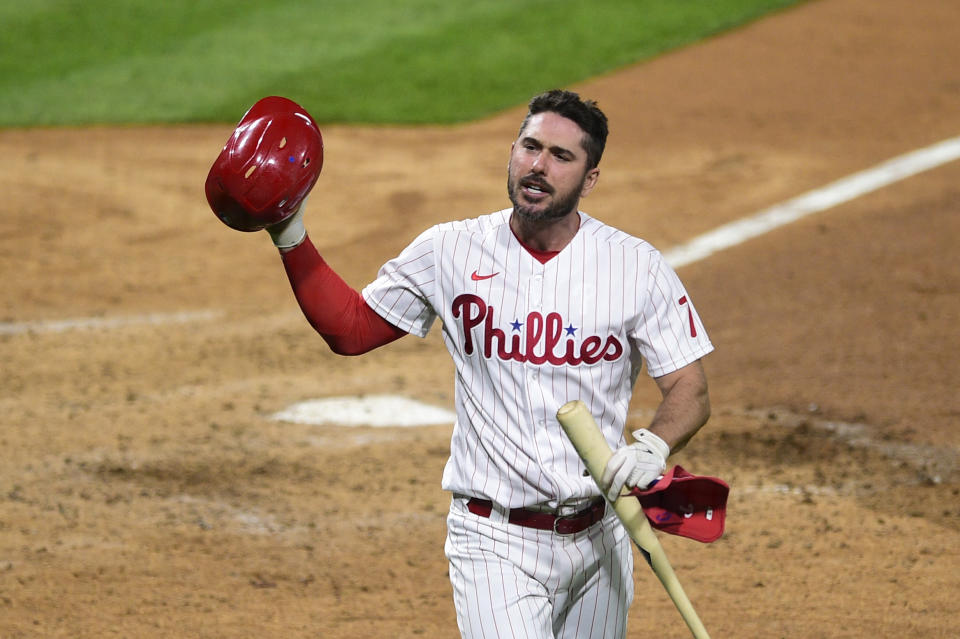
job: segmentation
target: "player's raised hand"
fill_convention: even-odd
[[[222,222],[233,229],[250,232],[280,224],[296,214],[319,177],[324,160],[322,135],[315,121],[300,105],[286,98],[271,96],[257,101],[242,118],[209,171],[205,185],[206,196],[211,209]]]
[[[282,221],[267,227],[266,230],[269,234],[274,245],[280,250],[291,249],[297,246],[303,241],[306,236],[306,232],[303,220],[303,213],[306,206],[306,200],[305,198],[294,214],[288,218]]]
[[[640,429],[632,433],[637,442],[630,445],[622,447],[615,451],[607,463],[601,479],[600,486],[610,501],[614,501],[620,494],[624,487],[644,489],[662,474],[666,466],[666,460],[670,453],[670,448],[664,440],[647,429]]]

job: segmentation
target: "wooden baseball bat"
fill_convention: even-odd
[[[696,639],[710,639],[708,634],[681,585],[657,537],[645,515],[638,499],[619,497],[611,504],[631,538],[642,552]],[[612,452],[585,403],[578,399],[564,404],[557,413],[558,420],[594,479],[598,484]]]

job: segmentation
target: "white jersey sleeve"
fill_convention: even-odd
[[[436,261],[433,248],[436,226],[425,231],[406,247],[399,255],[382,266],[376,280],[363,289],[362,295],[369,306],[390,323],[407,332],[422,338],[426,336],[437,316],[432,303],[436,278]]]
[[[644,302],[636,323],[628,335],[636,342],[651,376],[658,377],[680,369],[711,352],[713,348],[691,299],[677,275],[664,260],[660,252],[648,245],[650,249],[646,255],[647,261],[646,270]]]

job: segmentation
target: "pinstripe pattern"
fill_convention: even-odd
[[[362,291],[367,303],[390,322],[415,335],[425,336],[437,317],[442,320],[444,340],[456,366],[456,406],[458,418],[449,461],[443,474],[443,487],[452,492],[490,499],[511,509],[536,504],[558,505],[599,495],[593,480],[583,476],[584,466],[554,417],[558,408],[571,399],[582,399],[589,406],[612,449],[621,446],[632,386],[645,360],[649,375],[668,374],[713,350],[691,302],[679,305],[680,298],[690,299],[675,273],[663,261],[660,253],[647,243],[581,213],[581,229],[570,244],[554,258],[542,265],[522,248],[509,228],[509,209],[470,220],[442,224],[425,231],[396,258],[383,266],[376,280]]]
[[[644,362],[650,375],[659,376],[676,370],[712,351],[712,345],[681,282],[651,245],[582,214],[579,232],[561,252],[543,264],[528,253],[510,231],[508,209],[470,220],[441,224],[425,231],[397,257],[384,265],[375,281],[362,290],[366,302],[389,322],[423,338],[438,317],[442,320],[443,338],[456,366],[455,399],[457,418],[441,485],[453,494],[446,546],[460,630],[464,637],[564,638],[625,636],[626,612],[632,599],[632,556],[628,538],[611,510],[603,522],[574,535],[564,536],[505,523],[506,509],[545,505],[567,514],[600,492],[554,416],[561,405],[576,398],[585,401],[612,449],[621,446],[631,391]],[[489,499],[496,505],[489,520],[466,511],[463,496]]]
[[[633,596],[633,557],[629,539],[610,508],[602,523],[574,535],[555,535],[551,532],[513,526],[503,522],[501,517],[481,518],[466,510],[463,499],[454,498],[447,521],[448,535],[445,550],[449,562],[460,631],[463,637],[479,639],[515,638],[520,639],[617,639],[626,635],[626,613]]]

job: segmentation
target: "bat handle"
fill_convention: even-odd
[[[707,632],[678,579],[638,500],[630,497],[619,497],[611,504],[631,538],[643,554],[675,605],[695,639],[710,639]],[[613,453],[585,404],[578,399],[563,405],[557,413],[558,420],[594,479],[599,485],[604,469]]]

